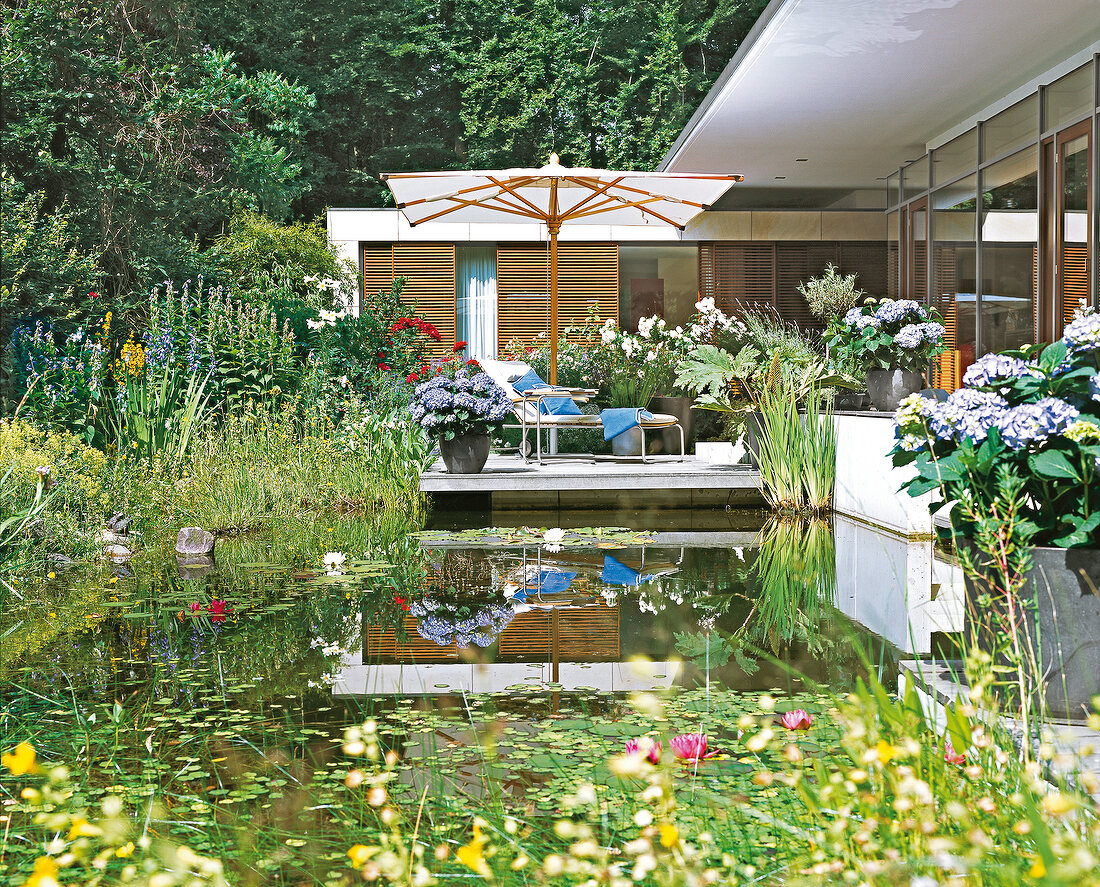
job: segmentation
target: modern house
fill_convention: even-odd
[[[951,343],[937,370],[937,384],[952,389],[975,355],[1055,337],[1078,306],[1097,303],[1098,155],[1100,92],[1100,0],[773,0],[661,163],[669,172],[737,172],[746,178],[682,232],[669,228],[578,226],[561,230],[560,311],[563,325],[593,314],[629,327],[654,312],[677,324],[689,316],[700,294],[732,310],[736,302],[772,305],[784,316],[807,326],[813,322],[796,287],[832,261],[870,293],[918,299],[935,306],[944,316]],[[546,333],[549,318],[546,232],[534,224],[455,225],[443,222],[411,228],[397,210],[332,209],[328,216],[329,236],[359,265],[366,292],[387,287],[392,276],[408,277],[407,290],[448,341],[467,340],[474,356],[489,356]]]

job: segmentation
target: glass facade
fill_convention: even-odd
[[[1044,132],[1049,131],[1073,122],[1091,111],[1094,105],[1093,88],[1093,66],[1089,64],[1082,67],[1054,82],[1044,90],[1044,103],[1043,126]]]
[[[1100,132],[1100,56],[1096,58],[1041,87],[1037,91],[891,174],[886,180],[888,207],[887,234],[890,294],[929,301],[944,314],[952,357],[935,367],[934,377],[948,385],[956,384],[974,356],[1056,338],[1077,309],[1098,302],[1097,247],[1098,168],[1097,136]]]
[[[932,168],[933,184],[939,185],[953,180],[973,168],[977,151],[977,129],[971,129],[932,152]]]
[[[672,326],[683,325],[689,321],[694,312],[699,290],[698,265],[698,248],[694,245],[620,245],[619,250],[619,323],[621,328],[635,331],[641,318],[657,314]]]
[[[899,263],[900,259],[899,244],[899,211],[894,211],[887,214],[887,295],[892,298],[897,298],[899,294]]]
[[[932,272],[931,303],[941,314],[955,350],[955,372],[960,376],[975,358],[977,335],[976,307],[978,299],[976,234],[977,176],[971,175],[945,188],[935,191],[932,196]]]
[[[1035,341],[1039,243],[1038,154],[1033,147],[990,166],[982,172],[982,216],[981,231],[982,297],[981,302],[982,352],[999,351],[1016,348]]]
[[[982,124],[982,161],[991,160],[1038,138],[1038,95],[1036,94],[1008,108]]]

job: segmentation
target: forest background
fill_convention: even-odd
[[[202,277],[240,293],[262,287],[283,259],[283,288],[301,287],[320,239],[322,213],[328,206],[384,206],[388,195],[376,176],[383,170],[542,165],[553,150],[568,164],[653,169],[766,5],[765,0],[446,0],[183,2],[179,0],[4,0],[2,8],[2,247],[0,350],[16,325],[42,320],[60,333],[107,309],[137,311],[151,286]]]

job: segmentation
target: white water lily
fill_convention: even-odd
[[[564,540],[565,532],[562,528],[552,528],[546,530],[543,535],[544,541],[548,543],[554,544],[562,542]]]
[[[341,568],[347,558],[343,553],[331,551],[324,555],[323,562],[326,568],[331,572],[337,571]]]

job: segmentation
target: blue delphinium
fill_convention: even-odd
[[[1007,401],[997,394],[964,388],[954,392],[943,402],[932,407],[928,421],[928,428],[941,440],[961,441],[965,437],[976,443],[984,442],[990,428],[997,424],[1009,406]]]
[[[1065,327],[1062,340],[1071,353],[1075,354],[1100,349],[1100,313],[1093,313],[1078,318]]]
[[[1000,382],[1009,381],[1025,377],[1043,378],[1043,372],[1038,366],[1008,355],[989,353],[980,358],[968,367],[963,377],[963,384],[969,387],[979,388],[994,387]]]
[[[1019,450],[1034,444],[1045,443],[1049,438],[1063,433],[1080,415],[1078,409],[1058,398],[1044,397],[1035,403],[1018,405],[1004,412],[996,422],[1004,444],[1014,450]]]

